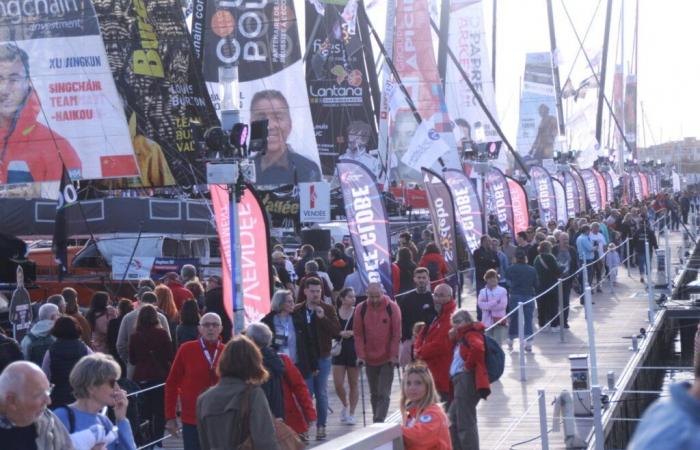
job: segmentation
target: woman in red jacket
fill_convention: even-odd
[[[161,327],[155,307],[151,305],[144,305],[139,311],[136,328],[129,341],[129,362],[134,365],[133,380],[143,389],[162,384],[166,379],[173,361],[174,355],[172,343],[167,331]],[[156,439],[162,436],[165,428],[164,407],[164,391],[161,387],[144,392],[145,399],[143,403],[144,409],[142,413],[144,417],[149,419],[151,438]]]
[[[402,428],[405,450],[452,450],[449,428],[448,418],[438,403],[438,397],[433,379],[427,367],[422,362],[410,363],[406,368],[401,388],[400,408],[402,413]]]
[[[425,267],[428,269],[431,282],[431,288],[434,289],[437,284],[445,282],[445,280],[449,272],[449,268],[436,243],[435,242],[431,242],[426,245],[423,255],[418,264],[419,267]]]
[[[306,384],[300,372],[289,357],[285,354],[279,353],[280,358],[283,360],[285,367],[283,387],[285,423],[300,435],[304,442],[308,441],[307,432],[317,419],[317,414],[311,397]]]

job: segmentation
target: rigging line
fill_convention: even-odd
[[[570,79],[571,75],[572,74],[577,61],[583,49],[583,44],[586,40],[591,29],[596,16],[602,2],[602,0],[599,0],[594,11],[590,21],[584,34],[583,43],[580,43],[579,47],[570,68],[565,81]],[[564,0],[561,0],[563,6],[565,10],[566,8],[563,3]],[[576,32],[575,27],[573,32]]]

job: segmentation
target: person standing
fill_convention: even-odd
[[[523,303],[524,328],[523,332],[525,337],[532,336],[533,332],[532,326],[534,307],[534,302],[527,302],[535,296],[538,285],[537,271],[531,265],[527,264],[527,254],[525,248],[517,248],[515,255],[515,263],[508,268],[507,273],[510,283],[510,309],[512,310],[518,307],[518,303]],[[511,352],[513,348],[513,340],[519,336],[518,313],[515,313],[509,323],[508,338],[508,348]],[[531,339],[527,339],[524,345],[527,352],[532,351],[532,344]]]
[[[292,291],[281,289],[274,293],[271,302],[271,312],[262,318],[261,322],[267,324],[273,334],[273,339],[272,346],[277,352],[285,354],[289,356],[295,364],[299,364],[303,361],[307,361],[307,353],[308,349],[304,340],[305,335],[301,335],[302,330],[299,330],[300,339],[297,341],[297,333],[292,316],[295,306]]]
[[[91,337],[92,331],[89,324],[85,318],[81,313],[79,307],[77,291],[71,287],[65,287],[61,293],[66,302],[65,314],[71,316],[78,321],[81,328],[81,338],[86,345],[91,346]]]
[[[166,428],[171,435],[180,436],[176,416],[176,408],[179,398],[181,405],[182,435],[184,450],[200,450],[200,441],[197,425],[196,403],[199,396],[210,387],[214,385],[220,380],[216,369],[224,347],[219,338],[222,326],[220,317],[214,313],[205,313],[200,320],[200,338],[195,341],[186,342],[179,348],[165,384],[165,410]]]
[[[250,323],[243,333],[258,347],[262,356],[263,367],[268,373],[268,377],[261,387],[266,396],[271,413],[276,418],[285,420],[285,410],[283,388],[285,370],[285,366],[283,361],[279,355],[271,346],[273,336],[269,327],[262,322]]]
[[[539,297],[537,298],[538,320],[538,324],[540,328],[546,326],[554,317],[557,313],[558,295],[558,291],[552,287],[558,282],[560,275],[560,268],[555,258],[551,252],[552,247],[550,242],[544,241],[540,243],[538,248],[539,254],[536,258],[534,265],[539,283]],[[559,331],[557,327],[552,326],[551,331],[555,332]]]
[[[445,281],[449,272],[449,268],[444,257],[440,252],[439,248],[435,242],[432,242],[426,245],[424,253],[419,261],[418,266],[427,268],[432,286],[435,286],[440,283]]]
[[[50,334],[56,320],[61,316],[57,306],[50,303],[44,303],[39,309],[38,316],[38,320],[24,337],[21,342],[21,349],[25,360],[31,361],[38,366],[42,364],[44,357],[50,346],[54,343],[55,338]]]
[[[93,294],[90,308],[86,314],[86,318],[92,330],[91,345],[92,349],[97,352],[108,353],[109,349],[107,343],[107,339],[108,325],[109,321],[117,316],[117,312],[110,304],[110,297],[107,292],[99,291]]]
[[[4,334],[4,330],[0,329],[0,375],[6,367],[13,362],[22,360],[23,356],[18,342],[14,339]]]
[[[222,341],[224,344],[231,339],[233,328],[233,323],[224,306],[223,293],[223,286],[221,278],[218,276],[214,275],[209,277],[207,284],[207,291],[205,295],[205,307],[204,312],[211,312],[217,314],[220,318],[222,323],[221,336]]]
[[[122,298],[117,305],[118,316],[109,321],[107,333],[107,343],[109,354],[113,356],[120,366],[123,374],[127,374],[127,369],[126,362],[121,359],[117,347],[118,335],[124,316],[134,309],[133,303],[128,299]]]
[[[644,279],[647,265],[651,263],[646,258],[646,248],[645,243],[648,242],[649,252],[650,259],[653,255],[654,250],[658,248],[656,237],[647,220],[643,220],[640,226],[634,233],[633,241],[633,247],[637,257],[637,262],[640,274],[640,282],[644,283]]]
[[[384,294],[381,283],[369,283],[367,289],[367,300],[359,305],[354,312],[353,327],[359,366],[365,365],[370,391],[371,402],[373,414],[373,422],[383,422],[388,412],[394,367],[398,364],[399,344],[401,336],[401,311],[397,304]]]
[[[177,349],[185,342],[197,340],[199,336],[198,326],[200,318],[198,304],[196,300],[190,299],[184,303],[180,313],[180,322],[177,326],[175,335],[175,342]]]
[[[569,245],[569,234],[566,232],[560,232],[558,239],[558,245],[554,247],[552,253],[555,257],[560,268],[562,281],[563,309],[563,327],[569,329],[568,319],[569,315],[570,295],[573,284],[574,276],[570,276],[578,271],[578,256],[575,248]],[[558,327],[562,318],[556,318],[552,324],[554,327]]]
[[[499,276],[495,269],[489,269],[484,276],[485,285],[478,295],[478,304],[482,311],[483,321],[483,325],[487,328],[495,325],[485,333],[501,345],[507,333],[507,320],[501,320],[505,317],[508,304],[508,294],[505,288],[499,285]]]
[[[353,329],[352,325],[356,299],[353,288],[345,288],[339,292],[337,313],[341,330],[340,334],[341,350],[339,355],[332,357],[333,377],[336,393],[343,405],[340,422],[350,425],[355,425],[356,421],[354,415],[359,398],[359,391],[358,386],[359,374]],[[345,385],[346,373],[348,381],[349,392],[346,396]]]
[[[589,237],[594,247],[594,254],[593,275],[596,281],[595,283],[597,292],[602,292],[602,288],[604,269],[604,260],[600,259],[604,255],[608,242],[605,237],[600,228],[600,224],[596,222],[591,224],[591,230]]]
[[[435,315],[433,295],[430,289],[431,286],[428,269],[424,267],[417,267],[413,272],[413,282],[415,290],[404,295],[397,297],[397,302],[401,310],[401,341],[399,349],[399,363],[402,368],[413,360],[413,347],[414,343],[413,334],[413,327],[417,322],[430,323]]]
[[[406,247],[402,247],[398,249],[396,262],[395,263],[399,271],[398,283],[398,294],[400,294],[415,289],[415,284],[413,280],[414,272],[417,266],[416,265],[412,258],[410,249]],[[394,285],[395,291],[397,287]]]
[[[473,254],[474,262],[477,295],[485,286],[484,276],[487,271],[491,269],[498,271],[500,266],[498,255],[492,248],[492,242],[490,237],[486,235],[481,237],[480,243],[480,247],[475,250]],[[482,313],[480,308],[477,303],[477,319],[481,321]]]
[[[576,239],[576,248],[580,263],[588,266],[581,273],[580,284],[583,289],[586,285],[586,284],[591,285],[592,274],[591,273],[593,269],[592,264],[594,260],[594,247],[589,235],[590,233],[590,227],[586,224],[581,226],[579,235]],[[584,271],[588,275],[586,281],[583,278]]]
[[[178,312],[180,311],[184,302],[189,299],[194,298],[192,292],[185,288],[180,276],[177,272],[167,272],[161,279],[165,286],[170,288],[175,306]]]

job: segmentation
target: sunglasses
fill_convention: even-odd
[[[222,325],[218,323],[209,322],[205,323],[201,323],[200,326],[204,328],[214,328],[219,327]]]

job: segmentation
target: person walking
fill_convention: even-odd
[[[65,314],[71,316],[78,321],[81,328],[81,338],[86,345],[91,346],[91,337],[92,331],[89,324],[80,311],[78,300],[78,293],[73,287],[65,287],[61,293],[66,302]]]
[[[417,267],[413,272],[413,282],[415,290],[397,297],[397,302],[401,311],[401,340],[399,350],[399,364],[402,367],[413,361],[413,347],[414,343],[413,332],[414,325],[419,322],[426,323],[430,322],[436,315],[428,268],[422,267]]]
[[[249,324],[245,330],[245,334],[258,348],[262,356],[263,367],[267,371],[269,376],[265,382],[260,385],[264,392],[273,417],[285,420],[285,411],[283,387],[285,368],[284,363],[278,354],[270,345],[272,341],[272,332],[266,324],[259,322]]]
[[[359,366],[365,365],[370,392],[370,397],[373,414],[373,422],[383,422],[388,412],[394,368],[398,363],[399,345],[401,334],[401,311],[397,304],[384,294],[382,285],[378,283],[369,283],[367,289],[367,300],[356,307],[353,319],[353,329]]]
[[[574,277],[572,276],[578,269],[578,263],[579,259],[575,248],[569,245],[569,234],[566,232],[560,232],[558,239],[557,244],[553,249],[552,253],[555,257],[559,266],[561,272],[560,277],[562,278],[563,312],[563,326],[568,329],[569,327],[568,319],[569,315],[570,295],[573,285]],[[555,327],[560,327],[561,317],[554,320],[551,324]]]
[[[635,232],[632,240],[634,251],[637,256],[637,263],[640,275],[640,282],[644,283],[647,264],[650,264],[646,256],[646,244],[648,241],[649,253],[649,258],[653,257],[654,252],[658,247],[656,236],[647,220],[643,220],[641,224]]]
[[[117,312],[110,304],[110,297],[108,293],[103,291],[98,291],[93,294],[90,307],[86,314],[86,318],[92,330],[91,343],[92,349],[97,352],[108,353],[109,349],[107,343],[107,334],[109,321],[117,316]]]
[[[558,282],[561,274],[560,268],[555,257],[551,254],[552,248],[551,243],[547,241],[543,241],[538,248],[539,254],[535,259],[534,267],[537,272],[538,286],[538,296],[537,300],[538,318],[538,324],[540,328],[545,326],[554,318],[557,313],[558,297],[558,290],[552,287]],[[551,326],[551,332],[559,332],[558,327]]]
[[[191,299],[184,302],[180,315],[180,322],[177,326],[175,335],[176,337],[176,347],[178,348],[185,342],[196,340],[199,336],[198,328],[200,317],[198,304],[196,300]]]
[[[284,397],[285,419],[285,423],[291,427],[299,436],[304,443],[309,441],[308,430],[313,427],[317,419],[317,413],[314,407],[312,399],[307,386],[301,373],[292,361],[290,357],[280,352],[279,356],[285,364],[283,390]]]
[[[473,254],[475,271],[476,289],[477,295],[485,286],[484,276],[487,271],[491,269],[498,271],[500,266],[498,254],[492,248],[492,242],[491,237],[485,235],[481,237],[480,243],[480,247],[475,250]],[[478,320],[481,320],[482,312],[477,302],[477,316]]]
[[[108,353],[113,356],[120,366],[123,374],[127,374],[127,368],[126,363],[120,356],[117,347],[118,336],[121,323],[126,315],[134,309],[133,304],[129,299],[122,298],[117,305],[117,317],[113,318],[108,322],[107,337],[107,341]]]
[[[484,275],[485,287],[478,293],[478,304],[482,311],[483,325],[487,328],[492,327],[485,333],[501,345],[507,333],[507,320],[501,320],[505,317],[508,304],[508,294],[505,288],[499,285],[499,276],[496,270],[490,269]]]
[[[233,323],[224,306],[223,293],[223,286],[221,278],[217,276],[210,276],[207,282],[207,291],[205,295],[205,306],[204,311],[207,313],[211,312],[217,314],[222,322],[221,335],[221,339],[224,344],[231,339],[233,328]]]
[[[428,269],[430,280],[433,287],[440,283],[445,282],[449,272],[449,268],[444,257],[441,253],[438,246],[433,242],[426,244],[424,253],[418,263],[418,267],[424,267]]]
[[[516,250],[515,257],[515,263],[509,267],[507,272],[510,283],[510,310],[518,308],[519,303],[523,303],[524,329],[524,336],[529,337],[534,333],[532,328],[534,308],[534,302],[528,302],[535,296],[539,284],[536,269],[527,263],[527,251],[520,247]],[[508,331],[508,349],[512,352],[514,339],[519,336],[518,313],[515,313],[510,321]],[[532,351],[532,343],[531,338],[524,343],[525,349],[528,352]]]
[[[272,346],[277,352],[285,354],[289,356],[295,364],[301,364],[308,360],[307,352],[308,348],[304,339],[306,335],[302,334],[303,330],[296,330],[292,316],[295,307],[294,298],[291,291],[280,289],[274,293],[271,302],[271,312],[262,318],[261,322],[266,324],[273,333],[273,339]],[[296,339],[299,334],[299,340]]]
[[[50,303],[45,303],[39,308],[38,315],[38,321],[31,327],[29,332],[24,337],[21,342],[21,348],[24,359],[32,362],[38,366],[41,366],[46,352],[54,342],[55,338],[50,334],[56,320],[61,316],[57,306]]]
[[[353,328],[353,319],[356,298],[353,288],[343,288],[338,295],[338,308],[337,313],[341,330],[339,336],[339,340],[341,348],[340,353],[332,358],[332,365],[333,377],[336,394],[341,401],[343,408],[340,415],[340,422],[350,425],[355,425],[356,421],[354,416],[359,397],[359,370],[357,366],[357,359]],[[347,375],[349,393],[345,389],[345,381]]]
[[[576,239],[576,248],[580,264],[586,264],[586,269],[582,270],[580,277],[580,284],[583,289],[587,285],[591,286],[591,290],[593,288],[591,284],[594,258],[594,248],[593,243],[590,238],[590,228],[587,224],[580,227],[580,235]],[[583,277],[585,272],[588,275],[585,281]],[[581,301],[583,305],[583,300],[581,300]]]

